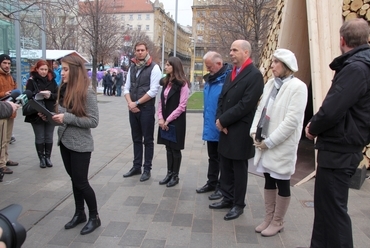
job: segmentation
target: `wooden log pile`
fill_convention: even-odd
[[[272,55],[277,48],[278,40],[280,31],[280,27],[282,19],[282,12],[284,5],[284,0],[278,0],[277,2],[275,14],[273,19],[274,21],[272,24],[268,35],[266,44],[264,48],[260,59],[261,63],[259,67],[260,70],[263,75],[264,80],[265,84],[268,80],[268,79],[272,77],[272,72],[270,67],[271,65],[271,61]]]
[[[368,21],[370,21],[370,0],[343,0],[343,5],[342,10],[343,10],[342,14],[344,18],[345,21],[357,18],[363,18]]]

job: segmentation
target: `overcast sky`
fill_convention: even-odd
[[[192,11],[191,6],[193,5],[193,1],[191,0],[178,0],[178,14],[177,21],[182,25],[187,25],[191,26],[192,24]],[[169,12],[172,14],[174,20],[175,20],[175,16],[176,0],[158,0],[164,4],[164,8],[166,13]],[[154,0],[151,1],[154,2]]]

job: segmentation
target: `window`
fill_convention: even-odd
[[[124,22],[125,19],[125,15],[122,15],[121,18]]]
[[[204,55],[204,50],[202,49],[197,49],[197,47],[195,51],[197,51],[195,53],[197,58],[198,57],[203,57]]]
[[[138,20],[141,20],[141,14],[138,14]]]
[[[194,70],[203,70],[203,63],[201,62],[196,62],[194,66]]]
[[[146,14],[146,20],[150,20],[150,14]]]
[[[132,25],[128,24],[128,29],[131,30],[133,29]]]
[[[137,25],[137,30],[141,31],[139,30],[141,30],[141,25]]]
[[[198,23],[197,26],[197,30],[199,31],[203,31],[204,29],[204,24],[202,23]]]
[[[129,20],[133,20],[133,14],[130,14],[129,16]]]
[[[146,25],[146,31],[149,31],[150,30],[150,26],[148,25]]]

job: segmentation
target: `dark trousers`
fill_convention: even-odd
[[[224,197],[224,201],[228,201],[233,202],[233,206],[238,206],[244,208],[245,206],[245,198],[247,185],[248,175],[248,160],[235,160],[229,159],[225,157],[220,154],[220,167],[221,171],[220,180],[220,189]]]
[[[150,171],[152,167],[152,162],[154,150],[154,126],[155,120],[154,116],[155,112],[155,106],[140,106],[140,112],[136,113],[129,112],[129,118],[131,129],[131,133],[132,137],[134,154],[133,167],[137,168],[141,168],[143,160],[143,144],[145,149],[144,152],[144,170]]]
[[[214,187],[218,186],[219,182],[219,173],[220,169],[219,164],[218,143],[219,142],[208,141],[207,142],[208,162],[208,170],[207,177],[208,179],[207,184]]]
[[[104,90],[103,91],[104,95],[107,95],[107,85],[105,84],[103,84]]]
[[[97,203],[95,193],[88,181],[88,172],[90,161],[91,156],[91,152],[76,152],[71,150],[67,148],[61,143],[60,144],[61,156],[66,170],[71,179],[72,183],[73,192],[75,201],[76,212],[80,211],[84,211],[84,202],[85,200],[89,210],[89,216],[94,218],[98,214],[97,207]]]
[[[349,183],[351,177],[354,173],[362,157],[362,153],[338,153],[323,151],[318,151],[318,166],[316,172],[316,177],[314,193],[314,209],[315,213],[312,237],[311,242],[311,248],[352,248],[353,244],[351,220],[348,214],[348,210],[347,206],[348,202]],[[338,169],[334,167],[339,167]]]
[[[35,136],[35,142],[36,144],[53,143],[53,139],[54,129],[56,127],[48,122],[42,121],[38,121],[30,124],[32,125]]]
[[[107,85],[107,90],[106,94],[109,96],[111,96],[113,92],[112,91],[112,85],[110,84]]]

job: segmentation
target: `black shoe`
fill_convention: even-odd
[[[123,177],[130,177],[132,176],[141,174],[141,168],[138,168],[132,167],[129,172],[123,175]]]
[[[204,186],[198,189],[196,189],[196,192],[199,193],[204,193],[208,192],[216,190],[215,189],[215,187],[213,186],[208,185],[210,184],[205,184]]]
[[[164,179],[160,181],[159,180],[159,185],[163,185],[168,183],[171,179],[172,175],[172,173],[173,172],[169,171],[168,172]]]
[[[140,180],[142,182],[148,180],[151,176],[151,175],[150,171],[144,170],[143,174],[141,175]]]
[[[53,167],[53,165],[50,159],[51,158],[45,157],[45,161],[46,167]]]
[[[230,209],[228,213],[224,216],[224,220],[230,220],[238,218],[242,213],[243,215],[243,208],[242,208],[238,206],[234,206],[234,207]]]
[[[233,204],[231,203],[233,202],[230,202],[222,200],[223,201],[213,203],[209,205],[209,208],[212,209],[218,209],[231,208]]]
[[[86,216],[84,212],[80,213],[76,213],[73,217],[72,220],[65,225],[65,229],[70,229],[75,227],[79,224],[87,221],[87,220]]]
[[[170,181],[165,185],[168,187],[172,187],[178,184],[179,182],[179,176],[178,178],[177,174],[173,173],[175,174],[171,177]]]
[[[80,233],[82,235],[88,234],[92,232],[97,228],[102,225],[99,217],[98,215],[95,217],[90,217],[87,223],[83,228]]]
[[[222,198],[223,196],[220,190],[216,190],[215,192],[211,194],[208,198],[210,199],[208,200],[217,200]]]
[[[6,162],[6,166],[17,166],[20,164],[18,162],[12,161],[10,160]]]

